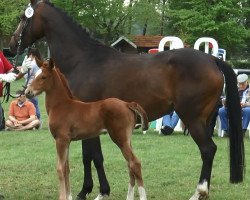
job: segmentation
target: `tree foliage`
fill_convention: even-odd
[[[236,52],[236,51],[246,47],[246,42],[245,42],[250,35],[249,29],[245,25],[246,13],[249,8],[245,7],[245,6],[243,1],[227,0],[212,0],[214,1],[194,0],[185,1],[181,0],[170,0],[169,3],[169,10],[167,15],[168,19],[168,27],[171,34],[176,33],[184,40],[189,44],[193,44],[198,38],[202,36],[206,36],[215,38],[218,42],[220,47],[226,49],[230,53]]]
[[[1,4],[0,11],[0,39],[1,43],[3,43],[11,37],[9,37],[13,32],[13,31],[15,28],[18,21],[18,17],[20,14],[21,9],[19,8],[23,8],[25,0],[16,1],[14,0],[7,0],[9,1],[4,0],[0,0],[0,6]],[[2,44],[0,44],[0,47],[2,47]]]
[[[168,35],[176,36],[192,46],[197,39],[201,37],[207,36],[215,38],[218,42],[220,47],[226,49],[229,53],[233,54],[244,51],[249,53],[250,33],[250,0],[126,0],[126,5],[123,0],[51,0],[52,3],[64,10],[78,22],[93,33],[95,37],[102,40],[108,44],[114,41],[121,35],[139,34]],[[2,42],[10,38],[17,25],[20,12],[26,7],[29,2],[28,0],[0,0],[1,5],[0,12],[0,37]]]

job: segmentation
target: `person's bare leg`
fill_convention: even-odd
[[[6,120],[5,125],[7,130],[14,130],[20,127],[21,126],[23,125],[17,126],[11,121],[10,120]]]
[[[16,130],[20,131],[21,130],[31,130],[31,129],[39,127],[40,123],[41,122],[37,119],[33,121],[26,125],[18,127],[14,130]]]

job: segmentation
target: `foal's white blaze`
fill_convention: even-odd
[[[129,182],[129,184],[127,196],[127,200],[134,200],[134,186],[133,188]]]
[[[108,195],[104,195],[100,194],[93,200],[102,200],[107,197],[108,197]]]
[[[147,200],[145,188],[140,186],[138,188],[140,199],[141,200]]]
[[[203,183],[198,185],[196,190],[194,194],[189,200],[202,200],[207,198],[208,196],[208,184],[206,180],[205,179]]]

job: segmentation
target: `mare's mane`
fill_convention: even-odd
[[[67,93],[71,99],[75,99],[75,98],[72,93],[70,89],[69,88],[68,82],[67,81],[64,75],[60,72],[59,68],[54,67],[54,69],[56,73],[61,81],[67,92]]]
[[[54,4],[48,1],[46,1],[42,2],[48,5],[57,11],[65,22],[74,29],[74,33],[77,33],[78,36],[82,38],[82,40],[87,37],[88,38],[94,43],[100,45],[102,45],[107,46],[93,37],[89,30],[88,30],[77,22],[70,16],[66,12],[55,6],[54,5]]]

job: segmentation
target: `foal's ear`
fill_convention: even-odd
[[[53,69],[55,64],[54,65],[54,61],[51,57],[49,60],[49,67],[48,68],[52,70]]]
[[[43,65],[43,61],[39,59],[35,56],[35,60],[38,66],[41,67]]]

